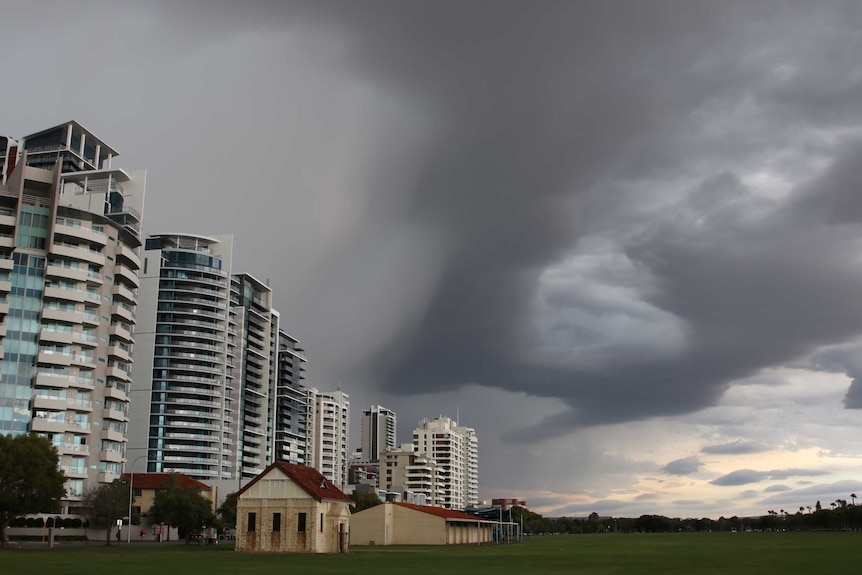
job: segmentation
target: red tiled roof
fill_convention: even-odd
[[[444,518],[448,520],[455,520],[481,522],[490,522],[490,521],[465,513],[440,507],[428,506],[424,506],[403,502],[392,502],[392,504],[421,512],[430,514]]]
[[[277,468],[285,474],[295,483],[315,499],[320,502],[324,499],[344,502],[350,504],[355,503],[317,470],[311,467],[278,461],[273,463],[269,466],[235,495],[237,497],[270,472],[273,468]]]
[[[154,489],[161,488],[169,477],[174,476],[177,478],[177,486],[185,488],[194,488],[204,491],[210,491],[211,487],[187,475],[179,473],[125,473],[125,477],[132,476],[132,487],[144,489]]]

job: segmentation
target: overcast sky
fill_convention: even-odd
[[[74,118],[121,152],[116,166],[147,169],[146,232],[234,233],[234,269],[270,281],[287,330],[302,341],[310,359],[309,384],[326,391],[339,385],[351,395],[354,421],[372,402],[397,410],[401,442],[423,417],[447,415],[476,430],[479,438],[481,498],[523,496],[531,509],[553,516],[664,514],[679,517],[754,515],[845,499],[862,488],[862,193],[862,4],[855,2],[366,1],[0,2],[3,69],[0,133],[17,138]]]

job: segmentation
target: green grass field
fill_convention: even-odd
[[[669,534],[612,534],[535,537],[522,544],[490,546],[417,547],[354,547],[348,555],[244,554],[234,552],[232,546],[140,546],[60,545],[54,549],[29,548],[0,551],[0,575],[42,575],[48,573],[67,575],[107,574],[112,575],[267,575],[287,571],[296,574],[464,574],[475,575],[487,573],[646,574],[670,574],[687,575],[724,573],[738,575],[848,574],[858,569],[857,553],[862,542],[862,532],[804,532],[800,533],[691,533]]]

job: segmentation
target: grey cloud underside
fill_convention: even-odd
[[[701,466],[703,465],[699,458],[695,456],[681,459],[670,462],[664,466],[663,471],[669,474],[676,475],[686,475],[698,472]]]
[[[701,450],[702,453],[711,454],[737,454],[747,454],[765,452],[771,449],[769,446],[756,442],[738,440],[733,442],[722,444],[704,446]]]
[[[794,477],[810,477],[827,475],[827,471],[816,470],[794,469],[763,471],[757,471],[750,469],[744,469],[735,471],[720,477],[710,482],[711,484],[719,486],[736,486],[756,483],[765,480],[779,480]]]
[[[786,491],[766,498],[762,502],[763,504],[776,507],[784,505],[786,509],[795,511],[801,505],[813,508],[820,502],[823,508],[828,508],[832,502],[840,499],[846,501],[851,493],[857,493],[862,487],[862,482],[853,480],[842,480],[831,483],[817,484],[803,488]]]
[[[829,371],[846,373],[852,380],[843,402],[845,409],[862,409],[862,370],[862,345],[855,343],[854,344],[840,345],[827,348],[820,351],[811,358],[812,365],[816,368]]]
[[[475,383],[559,399],[566,410],[512,436],[527,441],[585,426],[691,412],[715,404],[732,381],[862,335],[862,308],[857,303],[862,274],[855,262],[860,236],[860,146],[851,139],[811,136],[850,127],[862,117],[859,80],[857,10],[837,3],[818,11],[802,3],[492,3],[360,3],[257,3],[254,10],[231,8],[242,27],[312,24],[337,31],[347,40],[347,65],[357,77],[407,98],[428,116],[436,132],[429,152],[414,159],[418,175],[398,223],[426,231],[440,256],[422,312],[400,325],[388,346],[357,368],[395,394],[423,393]],[[640,301],[679,322],[684,342],[667,353],[655,354],[649,345],[591,347],[602,334],[569,318],[572,310],[600,318],[608,311],[599,303],[559,296],[543,298],[542,274],[575,253],[583,239],[596,234],[610,240],[645,281],[632,286]],[[746,158],[760,158],[776,148],[787,158],[774,164],[790,182],[790,194],[769,200],[745,182],[741,170],[757,170]],[[553,329],[544,330],[534,317],[537,299],[558,316]],[[810,182],[808,157],[834,162]],[[693,178],[685,193],[672,188],[678,174]],[[739,109],[752,109],[753,125],[733,119]],[[711,133],[710,122],[729,129],[726,135]],[[846,407],[862,405],[854,391]],[[564,353],[548,361],[548,347]]]

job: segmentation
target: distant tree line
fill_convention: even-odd
[[[718,531],[788,531],[811,530],[862,530],[862,506],[855,505],[856,495],[851,494],[851,504],[844,500],[836,500],[824,508],[819,501],[812,507],[802,506],[792,511],[782,510],[768,510],[766,515],[758,517],[721,517],[717,520],[708,518],[672,518],[659,515],[642,515],[636,518],[622,517],[602,517],[594,512],[586,518],[548,518],[522,507],[512,507],[510,520],[523,525],[524,533],[533,535],[550,534],[579,534],[620,532],[631,533]],[[507,510],[504,520],[509,519]]]

